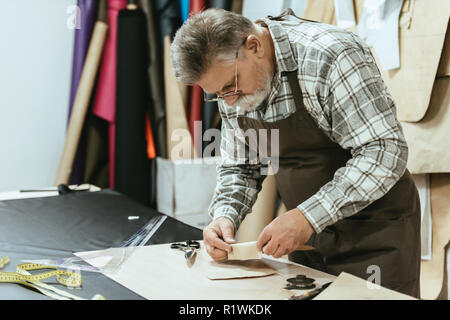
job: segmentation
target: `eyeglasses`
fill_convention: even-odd
[[[222,95],[207,95],[204,91],[204,101],[207,102],[213,102],[227,99],[228,98],[237,97],[242,94],[242,90],[238,90],[238,86],[237,65],[237,60],[240,47],[239,47],[236,52],[235,63],[235,89],[236,90],[227,92]],[[245,42],[246,38],[245,40],[244,38],[244,44]]]

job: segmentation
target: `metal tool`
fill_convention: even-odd
[[[149,240],[167,218],[167,216],[162,215],[160,216],[156,216],[151,219],[146,224],[127,240],[122,242],[118,247],[122,248],[129,247],[140,247],[146,245]],[[84,271],[93,272],[103,272],[104,270],[92,266],[87,264],[82,258],[76,257],[61,258],[47,259],[36,260],[26,259],[21,261],[25,262],[39,264],[61,268]]]
[[[332,282],[328,282],[320,287],[305,293],[300,295],[294,296],[293,296],[288,300],[310,300],[317,296],[319,294],[329,286]]]
[[[174,243],[170,245],[171,249],[177,249],[182,251],[185,252],[185,258],[187,262],[191,262],[192,263],[196,254],[197,250],[200,249],[200,244],[198,241],[192,240],[188,240],[184,243]]]
[[[292,290],[298,290],[313,289],[317,286],[314,283],[315,280],[313,279],[300,274],[295,277],[287,279],[288,284],[286,285],[285,289]]]

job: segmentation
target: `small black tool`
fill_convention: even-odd
[[[317,296],[319,294],[329,286],[332,282],[329,282],[316,289],[305,293],[300,295],[291,297],[290,300],[310,300]]]
[[[58,187],[58,194],[61,195],[67,194],[73,192],[67,185],[63,184],[59,184]]]

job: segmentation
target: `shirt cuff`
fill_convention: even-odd
[[[221,206],[217,208],[212,212],[210,212],[210,216],[215,220],[221,217],[225,217],[232,221],[234,228],[235,235],[242,221],[240,216],[233,207],[227,206]]]
[[[314,229],[317,234],[321,232],[328,226],[333,224],[338,221],[337,217],[330,214],[332,205],[327,202],[325,198],[320,198],[316,195],[314,195],[296,207],[301,211],[305,217],[310,223]]]

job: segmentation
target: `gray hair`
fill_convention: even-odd
[[[171,49],[171,56],[174,68],[175,75],[179,81],[185,84],[193,84],[206,72],[213,62],[218,60],[225,61],[234,61],[238,48],[243,44],[244,40],[255,28],[252,21],[238,14],[221,9],[209,9],[188,19],[182,27],[176,33]]]

